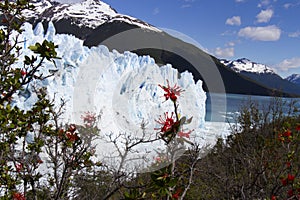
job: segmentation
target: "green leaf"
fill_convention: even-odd
[[[38,43],[35,44],[37,45],[33,45],[29,46],[29,49],[34,52],[37,52],[38,48],[39,50],[40,44]]]
[[[186,121],[186,117],[182,117],[180,120],[180,125],[183,125]]]
[[[186,119],[186,124],[190,124],[192,121],[193,117],[189,118],[187,121]]]

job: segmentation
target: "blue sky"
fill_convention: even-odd
[[[235,59],[244,57],[256,62],[266,64],[271,67],[276,69],[277,72],[284,77],[293,73],[300,73],[300,0],[102,0],[122,14],[126,14],[140,19],[160,28],[172,30],[184,34],[193,39],[202,46],[205,50],[219,58]]]

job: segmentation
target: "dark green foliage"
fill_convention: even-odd
[[[36,195],[36,184],[41,176],[37,170],[42,161],[39,156],[44,145],[43,134],[47,134],[50,129],[48,122],[50,119],[50,112],[53,108],[53,104],[46,98],[46,91],[42,88],[37,88],[36,92],[38,100],[31,109],[24,111],[15,106],[11,106],[14,96],[24,90],[24,86],[31,82],[34,79],[41,79],[46,78],[36,72],[41,68],[45,58],[51,61],[56,57],[55,50],[56,46],[48,42],[44,41],[44,49],[38,48],[41,44],[37,44],[30,48],[36,48],[35,53],[39,54],[40,62],[37,62],[37,57],[30,58],[25,56],[24,64],[22,68],[13,66],[18,60],[21,48],[17,45],[23,41],[18,41],[18,36],[12,37],[14,31],[20,33],[22,32],[21,28],[23,21],[21,14],[23,9],[33,9],[27,0],[19,0],[17,1],[1,1],[0,8],[2,15],[2,22],[5,26],[0,29],[0,166],[0,194],[2,199],[10,199],[15,194],[25,195],[28,188],[32,195]],[[34,142],[27,142],[26,137],[29,132],[34,136]],[[21,185],[24,189],[21,191],[17,190]]]
[[[199,161],[199,170],[194,180],[194,183],[188,195],[188,199],[270,199],[274,194],[281,199],[287,198],[287,189],[281,185],[280,178],[286,176],[288,172],[299,175],[296,172],[300,170],[300,160],[295,156],[289,160],[288,156],[291,152],[295,155],[300,155],[300,150],[298,146],[300,137],[299,133],[295,128],[299,122],[300,118],[291,112],[290,115],[284,115],[284,109],[291,108],[295,104],[287,105],[281,98],[275,98],[268,107],[262,108],[262,106],[254,102],[249,102],[244,106],[238,119],[238,124],[240,124],[226,140],[219,139],[209,154]],[[278,140],[278,134],[284,133],[289,129],[293,134],[293,141],[287,145]],[[287,169],[286,163],[293,162],[293,169]]]

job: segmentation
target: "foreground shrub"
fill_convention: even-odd
[[[297,129],[300,119],[295,112],[287,112],[287,110],[296,111],[293,104],[288,103],[279,98],[274,98],[269,106],[259,104],[255,102],[249,102],[242,109],[236,125],[233,128],[233,133],[225,140],[219,139],[210,153],[198,163],[201,167],[196,175],[195,182],[189,194],[189,199],[267,199],[276,198],[281,199],[292,197],[291,188],[294,193],[297,187],[294,184],[299,176],[298,172],[300,166],[300,162],[298,158],[300,151],[298,146],[300,137]],[[286,180],[287,185],[281,183]],[[287,191],[290,191],[288,196]]]

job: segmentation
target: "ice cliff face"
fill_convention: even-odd
[[[115,106],[122,105],[129,109],[129,114],[134,120],[141,119],[152,121],[149,115],[154,115],[154,107],[150,109],[151,101],[155,106],[156,104],[160,115],[162,112],[162,108],[167,107],[167,102],[163,103],[163,92],[158,86],[158,84],[166,84],[167,78],[172,85],[177,84],[185,90],[183,96],[178,100],[182,102],[180,107],[187,108],[186,113],[194,117],[198,128],[204,123],[205,95],[202,89],[202,84],[200,80],[195,84],[191,74],[187,72],[180,74],[169,65],[158,67],[153,59],[148,56],[140,57],[133,53],[127,52],[122,54],[115,51],[111,52],[104,46],[94,47],[90,49],[82,45],[82,41],[70,35],[58,34],[56,36],[54,27],[50,22],[48,32],[45,35],[41,23],[33,30],[30,24],[25,23],[25,31],[20,38],[20,40],[25,39],[22,56],[31,54],[28,46],[37,42],[41,42],[45,39],[52,41],[59,46],[57,50],[58,54],[61,59],[56,60],[56,67],[51,63],[45,63],[45,67],[39,72],[48,75],[50,70],[55,71],[55,75],[38,84],[47,87],[50,97],[57,99],[58,104],[62,98],[68,101],[65,121],[72,122],[74,115],[69,111],[73,111],[73,100],[75,92],[77,100],[80,99],[90,98],[90,102],[94,102],[89,109],[97,109],[97,111],[101,111],[111,103],[109,110]],[[24,109],[30,107],[35,100],[34,95],[18,96],[21,101],[15,101],[15,104]],[[76,93],[82,88],[86,89],[81,93]],[[123,102],[118,102],[118,98],[125,101]],[[140,107],[136,110],[130,107]],[[23,57],[20,57],[19,61],[23,61]],[[126,101],[129,105],[123,105]],[[32,86],[28,86],[29,91]],[[90,106],[84,105],[88,108]],[[146,114],[147,109],[149,113]]]
[[[166,85],[166,80],[169,80],[171,85],[177,84],[185,90],[178,100],[179,106],[179,112],[183,115],[189,117],[193,117],[193,121],[185,128],[194,130],[192,138],[203,138],[197,136],[198,132],[204,125],[206,95],[202,89],[202,81],[195,83],[190,72],[180,73],[170,65],[159,67],[151,57],[147,56],[140,57],[133,53],[127,52],[121,54],[116,51],[110,52],[105,46],[101,46],[90,48],[83,46],[83,42],[73,36],[61,34],[55,34],[55,28],[51,22],[45,34],[42,24],[38,24],[33,31],[30,24],[26,23],[24,26],[24,31],[19,39],[24,40],[23,53],[19,60],[17,67],[21,67],[22,56],[31,54],[29,46],[37,42],[41,42],[45,39],[52,41],[59,46],[57,50],[58,54],[61,59],[56,60],[56,67],[51,63],[45,63],[44,68],[39,72],[48,75],[50,71],[55,72],[53,76],[48,78],[41,82],[35,81],[26,87],[26,91],[15,96],[13,104],[25,110],[31,107],[37,99],[33,91],[33,87],[38,86],[46,87],[50,98],[54,99],[57,106],[61,103],[61,99],[66,100],[65,113],[62,120],[66,123],[81,123],[81,115],[88,111],[101,115],[101,119],[99,125],[101,130],[101,134],[125,132],[132,132],[136,133],[140,131],[141,123],[146,123],[147,132],[151,133],[155,133],[154,128],[159,126],[155,120],[166,111],[172,111],[172,104],[164,101],[163,95],[164,93],[158,84]]]

